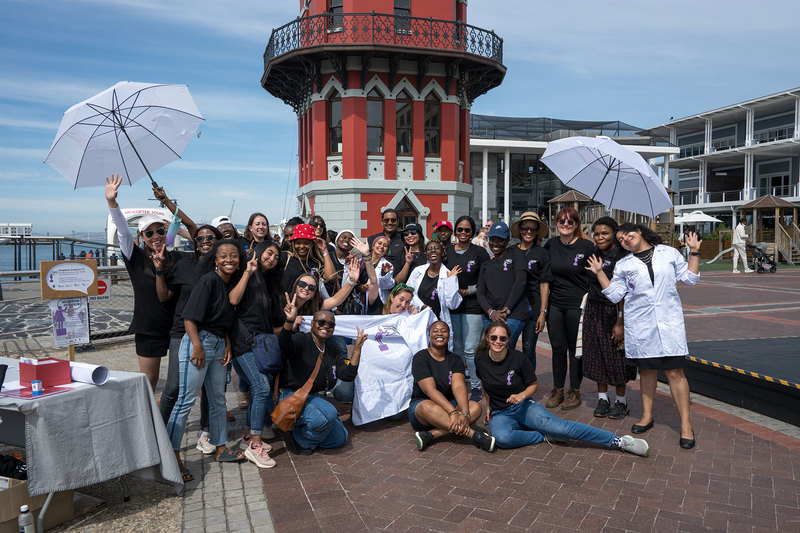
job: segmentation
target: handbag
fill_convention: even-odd
[[[273,334],[266,333],[262,334],[256,334],[253,339],[252,348],[256,365],[262,374],[271,375],[275,375],[279,373],[283,365],[282,354],[278,342],[277,336]]]
[[[314,369],[306,383],[299,389],[276,405],[271,414],[271,419],[282,431],[287,432],[293,428],[304,407],[305,402],[320,368],[323,354],[320,352]],[[275,381],[275,385],[274,400],[277,401],[279,379],[279,375]]]

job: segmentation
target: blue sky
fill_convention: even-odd
[[[43,161],[66,109],[122,80],[187,84],[206,122],[179,160],[155,172],[155,177],[197,222],[228,213],[235,199],[234,221],[243,224],[251,211],[264,211],[273,223],[294,214],[297,177],[295,116],[290,108],[264,91],[259,83],[263,68],[262,55],[272,29],[292,20],[299,12],[297,1],[119,0],[1,0],[0,5],[0,221],[32,222],[37,235],[103,230],[106,212],[102,188],[75,189]],[[687,115],[800,86],[800,61],[793,46],[800,18],[800,1],[772,0],[759,6],[739,0],[671,1],[624,0],[551,2],[527,0],[470,0],[468,22],[503,36],[507,75],[503,85],[475,101],[473,113],[512,116],[538,116],[582,120],[619,120],[645,128]],[[154,205],[147,178],[121,190],[120,203],[124,206]]]

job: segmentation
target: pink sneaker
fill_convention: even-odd
[[[245,457],[252,462],[259,468],[271,468],[276,466],[276,462],[271,458],[269,457],[268,452],[264,445],[256,445],[252,441],[245,452]]]

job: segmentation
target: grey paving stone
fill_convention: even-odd
[[[188,532],[193,531],[199,531],[204,530],[205,525],[203,519],[194,519],[196,520],[184,521],[183,524],[183,530]]]
[[[184,510],[183,518],[185,521],[189,521],[197,519],[203,519],[205,513],[202,507],[196,510],[188,511]]]
[[[228,524],[228,531],[232,533],[237,532],[251,532],[251,524],[247,521],[241,521]]]
[[[270,514],[268,510],[264,510],[260,511],[251,511],[249,517],[250,515],[250,523],[262,523],[267,521],[271,522],[271,518]]]
[[[247,506],[251,512],[253,511],[268,510],[268,505],[265,500],[263,501],[259,501],[247,502]]]
[[[227,525],[224,523],[220,524],[213,524],[205,526],[205,533],[223,533],[227,532]]]
[[[253,531],[256,533],[274,533],[275,531],[273,524],[271,522],[268,524],[253,524]]]

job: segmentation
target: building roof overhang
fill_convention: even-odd
[[[485,149],[492,153],[504,153],[506,149],[514,153],[537,154],[543,154],[549,143],[545,141],[532,141],[493,139],[470,138],[470,152],[481,152]],[[646,159],[662,157],[679,153],[679,148],[670,146],[654,146],[634,144],[619,143],[624,147],[639,154]]]

